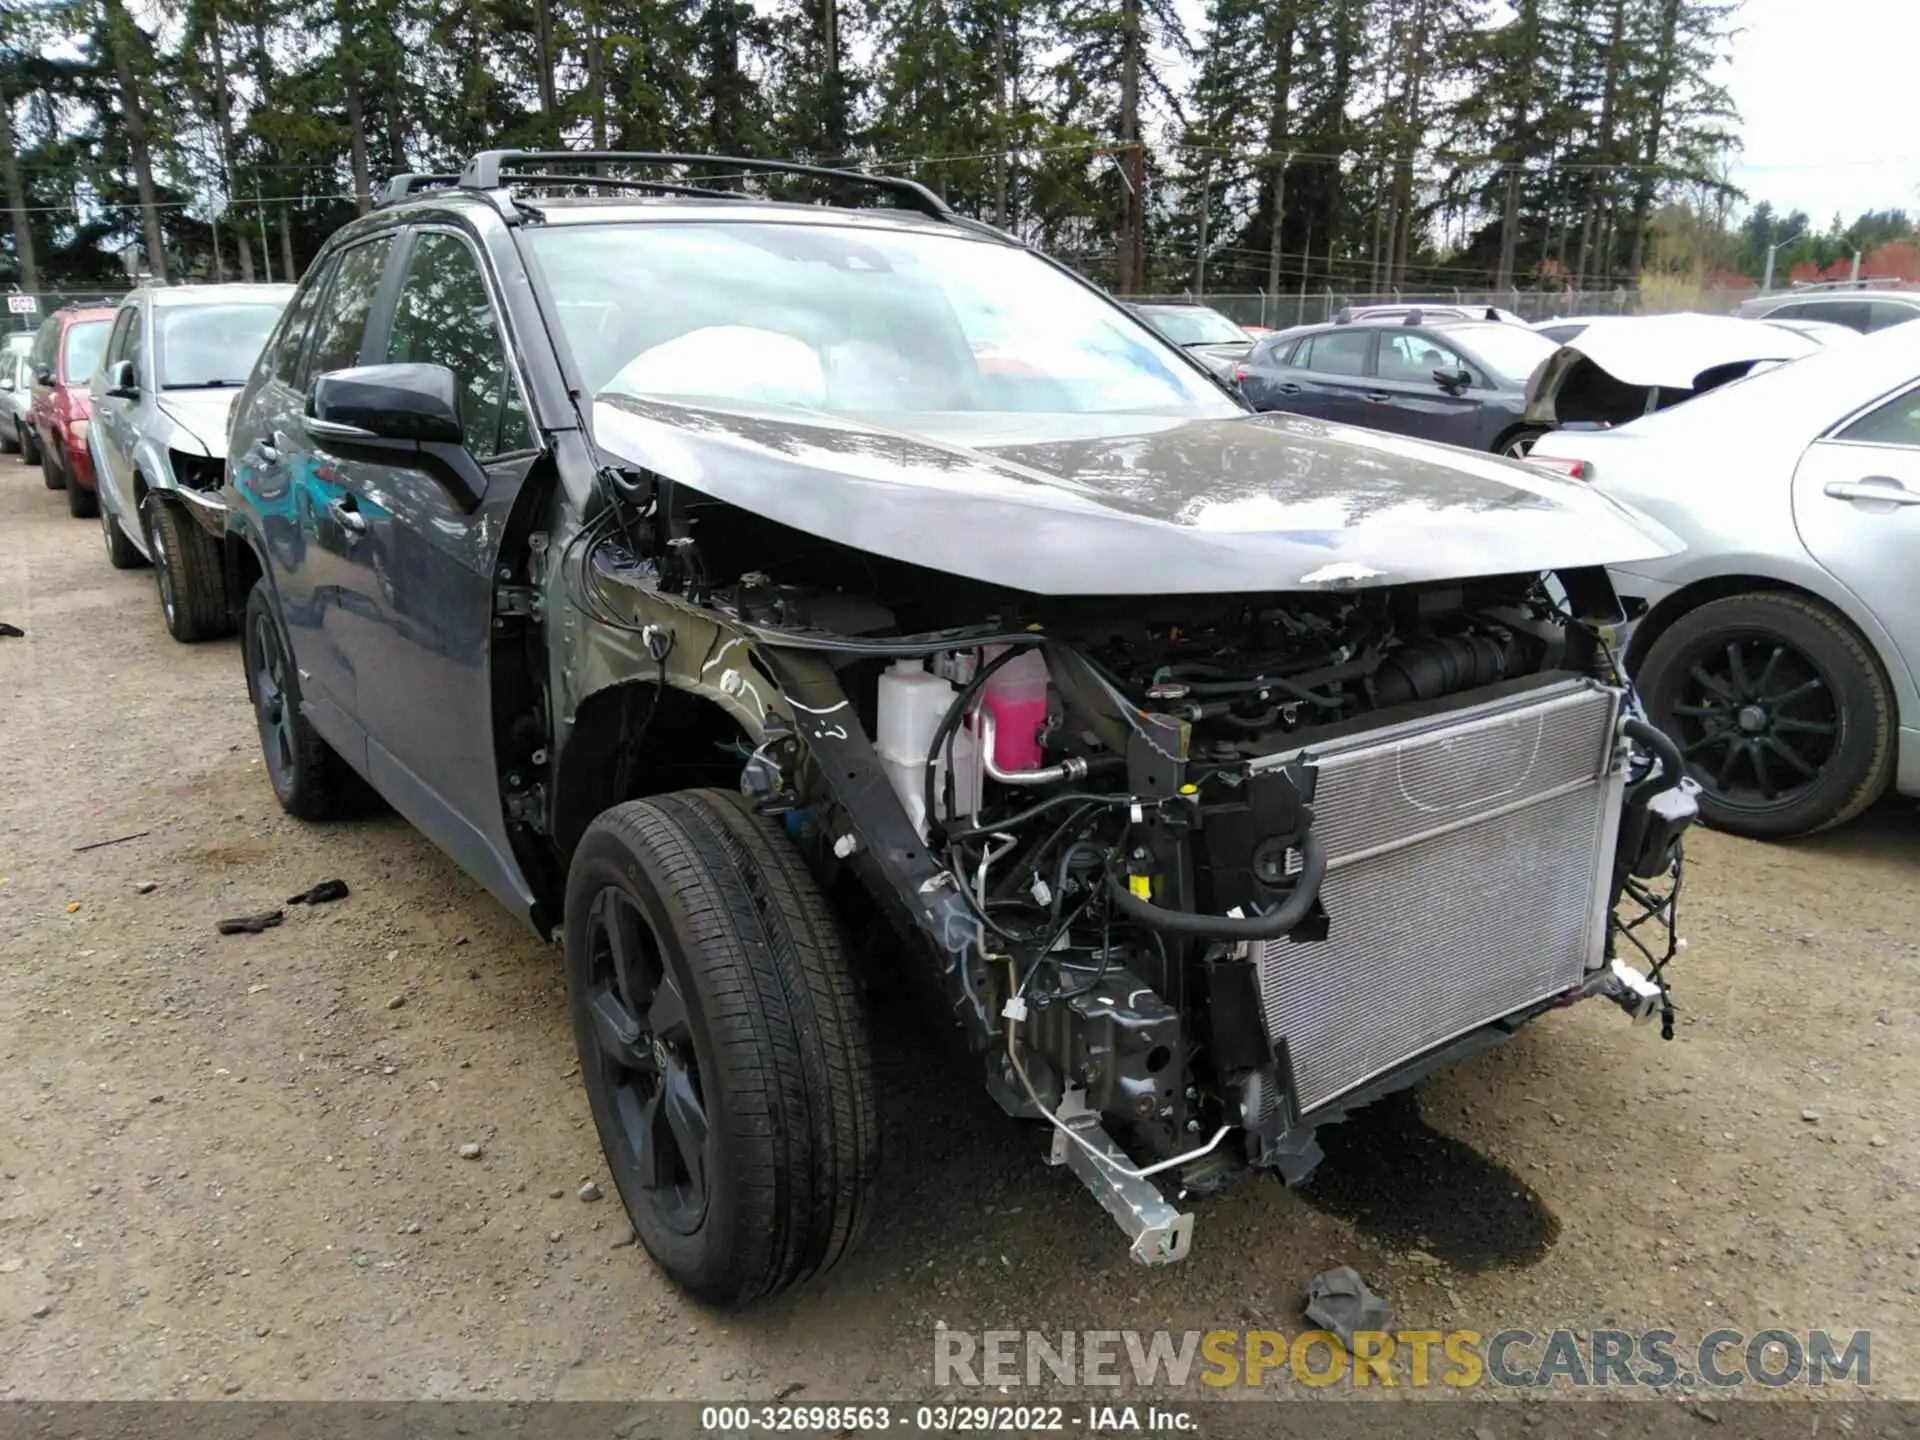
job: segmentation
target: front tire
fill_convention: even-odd
[[[90,519],[95,517],[98,507],[98,497],[95,491],[83,488],[73,476],[70,465],[63,464],[67,504],[70,516],[77,519]]]
[[[191,643],[229,633],[230,627],[226,582],[220,554],[211,538],[159,495],[150,493],[141,507],[166,627],[176,642]]]
[[[41,451],[31,427],[23,419],[15,422],[22,463],[28,465],[40,463]]]
[[[249,697],[254,705],[265,765],[278,802],[287,813],[311,822],[329,818],[341,805],[349,783],[346,764],[324,741],[301,712],[298,675],[268,582],[262,577],[251,590],[245,610],[244,655]]]
[[[1759,592],[1712,601],[1684,614],[1653,641],[1637,676],[1651,719],[1676,740],[1701,786],[1701,816],[1711,826],[1751,838],[1782,839],[1832,828],[1858,815],[1888,787],[1894,763],[1894,711],[1889,684],[1864,640],[1845,619],[1822,604],[1789,593]]]
[[[51,490],[64,490],[68,483],[58,463],[59,459],[57,449],[50,445],[39,447],[38,456],[45,487]]]
[[[101,503],[99,511],[107,556],[112,567],[119,570],[129,570],[139,568],[147,563],[145,559],[128,538],[109,504]]]
[[[1523,428],[1502,436],[1495,446],[1495,453],[1511,459],[1524,459],[1546,431],[1535,428]]]
[[[733,793],[693,790],[614,806],[590,824],[570,864],[565,909],[568,984],[583,1078],[610,1170],[641,1243],[672,1280],[703,1301],[736,1307],[813,1278],[848,1254],[863,1228],[876,1166],[878,1133],[865,1018],[843,944],[819,888],[786,837]]]

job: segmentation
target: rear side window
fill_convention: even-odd
[[[30,354],[31,363],[35,373],[52,368],[58,341],[59,321],[53,317],[43,322],[37,333]]]
[[[1296,362],[1299,367],[1319,373],[1356,376],[1365,374],[1373,336],[1371,331],[1342,330],[1322,333],[1303,342],[1301,358]]]
[[[384,359],[389,363],[424,363],[444,366],[456,375],[466,449],[479,459],[533,448],[527,414],[509,370],[504,341],[476,255],[461,238],[445,232],[425,232],[415,238],[394,310]]]
[[[1801,307],[1801,313],[1796,318],[1814,319],[1845,326],[1860,332],[1869,329],[1869,304],[1860,300],[1835,300],[1807,304]]]
[[[1895,302],[1876,301],[1868,303],[1869,319],[1866,329],[1875,331],[1920,318],[1920,308]]]
[[[1920,389],[1912,389],[1883,404],[1855,421],[1837,435],[1838,439],[1869,444],[1920,448]]]
[[[152,379],[146,374],[142,359],[144,314],[141,306],[135,305],[130,308],[130,314],[124,338],[124,351],[116,357],[129,360],[134,366],[136,382],[145,385]]]
[[[392,236],[385,236],[345,249],[335,267],[333,279],[315,312],[312,324],[313,335],[304,374],[307,378],[358,365]]]

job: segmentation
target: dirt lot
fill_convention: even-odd
[[[1920,817],[1891,805],[1835,837],[1774,849],[1703,835],[1693,849],[1678,1038],[1668,1045],[1597,1003],[1547,1017],[1516,1041],[1327,1136],[1329,1164],[1304,1193],[1249,1179],[1200,1210],[1192,1259],[1166,1271],[1133,1268],[1110,1222],[973,1086],[924,1069],[925,1041],[906,1015],[878,1017],[887,1168],[879,1221],[858,1256],[820,1286],[740,1317],[688,1304],[654,1273],[613,1202],[576,1198],[584,1179],[607,1184],[576,1072],[556,952],[525,934],[447,861],[391,815],[316,829],[282,816],[262,775],[234,642],[179,647],[163,633],[150,575],[107,568],[96,523],[73,521],[34,471],[0,460],[0,618],[26,630],[0,652],[0,1397],[733,1397],[886,1398],[928,1386],[934,1328],[1298,1326],[1298,1290],[1321,1268],[1351,1262],[1393,1300],[1402,1327],[1871,1330],[1878,1393],[1920,1397],[1919,1017]],[[216,937],[215,918],[257,910],[334,875],[354,893],[260,936]],[[82,853],[75,846],[138,831],[142,838]]]

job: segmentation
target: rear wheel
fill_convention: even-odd
[[[229,633],[230,623],[225,579],[219,551],[211,538],[159,495],[150,493],[141,507],[165,622],[171,636],[186,644]]]
[[[1683,615],[1654,641],[1637,674],[1652,719],[1676,740],[1701,786],[1702,818],[1715,827],[1755,838],[1786,838],[1836,826],[1860,813],[1887,788],[1894,762],[1894,714],[1889,685],[1863,639],[1843,618],[1819,603],[1786,593],[1756,593],[1713,601]]]
[[[321,821],[335,812],[349,786],[348,767],[318,734],[301,712],[297,673],[267,580],[260,579],[250,592],[245,612],[244,655],[249,696],[253,704],[266,768],[277,799],[284,810],[301,819]]]
[[[16,453],[22,450],[22,426],[17,418],[0,436],[0,451],[7,453]]]
[[[565,911],[568,982],[582,1074],[609,1168],[641,1243],[674,1281],[704,1301],[739,1306],[826,1271],[851,1249],[863,1227],[877,1156],[877,1127],[865,1020],[845,950],[818,886],[785,836],[735,794],[699,789],[615,806],[588,826],[570,866]]]

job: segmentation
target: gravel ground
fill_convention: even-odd
[[[0,652],[0,1398],[888,1398],[926,1390],[935,1328],[1299,1327],[1299,1290],[1320,1269],[1351,1262],[1393,1301],[1399,1325],[1472,1328],[1871,1329],[1877,1394],[1920,1398],[1915,985],[1920,973],[1920,820],[1889,805],[1839,834],[1785,848],[1702,835],[1692,849],[1678,1038],[1667,1046],[1598,1003],[1547,1016],[1503,1051],[1480,1056],[1326,1136],[1330,1161],[1302,1193],[1250,1178],[1200,1209],[1192,1258],[1166,1271],[1131,1267],[1118,1233],[1072,1180],[1041,1165],[1042,1136],[1007,1123],[974,1084],[927,1064],[925,1035],[883,1005],[877,1043],[888,1157],[879,1218],[859,1254],[823,1283],[742,1316],[707,1312],[671,1290],[634,1245],[616,1201],[579,1199],[584,1181],[610,1190],[577,1077],[557,952],[526,935],[449,862],[390,814],[318,828],[282,816],[263,777],[234,641],[183,648],[164,635],[150,575],[109,570],[95,523],[73,521],[35,473],[0,460],[0,618],[26,630]],[[218,937],[212,925],[337,875],[354,893],[258,936]],[[77,854],[75,846],[138,831],[141,838]]]

